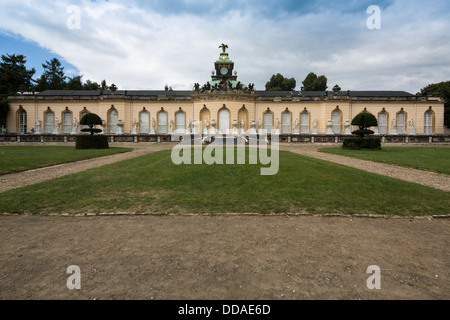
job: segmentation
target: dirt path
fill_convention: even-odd
[[[446,191],[450,191],[450,175],[443,174],[410,168],[394,165],[381,163],[344,156],[318,152],[319,146],[311,146],[307,147],[296,144],[280,144],[280,150],[284,150],[303,155],[344,165],[382,175],[388,176],[394,178],[427,186]]]
[[[88,217],[14,216],[0,216],[0,299],[250,299],[450,299],[450,219],[408,219],[260,216],[120,216]],[[68,277],[67,268],[72,265],[79,266],[81,273],[81,289],[69,290],[66,285]],[[381,270],[380,289],[367,289],[367,267],[377,265]]]

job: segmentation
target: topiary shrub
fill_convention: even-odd
[[[93,113],[86,113],[80,120],[80,124],[89,126],[89,129],[83,129],[80,131],[85,132],[90,132],[91,135],[94,135],[94,133],[98,133],[102,131],[101,129],[95,129],[94,127],[95,125],[99,125],[103,124],[101,119],[97,114]]]
[[[365,135],[372,134],[375,132],[367,128],[374,126],[378,126],[378,123],[376,117],[370,113],[363,111],[354,117],[351,123],[351,125],[355,125],[359,127],[359,130],[353,131],[352,134],[358,135],[362,138]]]
[[[109,146],[107,136],[103,135],[78,135],[76,141],[76,149],[105,149],[109,148]]]
[[[345,138],[343,142],[343,149],[359,150],[362,149],[381,150],[381,139],[379,138]]]

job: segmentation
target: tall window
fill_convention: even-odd
[[[166,134],[168,132],[167,129],[167,113],[168,112],[162,111],[158,113],[158,133],[162,134]]]
[[[397,119],[396,123],[397,127],[397,133],[400,134],[404,134],[406,133],[405,124],[406,118],[405,113],[401,112],[400,111],[397,115]]]
[[[178,133],[184,133],[185,131],[185,127],[186,117],[184,112],[180,111],[175,114],[175,132]]]
[[[303,134],[309,134],[309,124],[310,120],[309,117],[309,113],[305,112],[302,112],[300,118],[300,133]]]
[[[219,111],[219,133],[224,134],[228,134],[229,132],[230,114],[228,110],[229,109],[223,109]]]
[[[54,114],[52,111],[48,111],[46,112],[45,113],[45,133],[52,133],[54,129]]]
[[[27,113],[25,110],[21,110],[19,114],[19,133],[21,134],[25,134],[27,131]]]
[[[383,112],[379,114],[378,124],[379,134],[387,134],[387,129],[388,125],[387,120],[387,113]]]
[[[291,113],[286,111],[282,113],[282,128],[281,133],[288,134],[292,133],[291,132]]]
[[[70,112],[64,112],[63,115],[63,132],[66,133],[70,133],[72,129],[72,113]]]
[[[268,133],[270,134],[272,130],[273,116],[271,112],[268,112],[264,113],[264,131],[265,129],[267,134]]]
[[[150,117],[149,112],[145,111],[144,111],[140,113],[140,133],[149,133],[149,128],[150,120],[149,122]]]
[[[332,125],[333,123],[332,129],[334,134],[340,134],[341,130],[341,114],[339,110],[334,110],[332,113]]]
[[[432,115],[431,111],[426,111],[424,115],[424,134],[431,135],[432,133]]]
[[[109,116],[109,132],[112,133],[117,133],[118,125],[117,127],[118,119],[118,114],[117,110],[114,109],[110,111]]]

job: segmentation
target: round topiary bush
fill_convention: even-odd
[[[94,127],[95,125],[99,125],[103,124],[101,119],[97,114],[93,113],[87,113],[81,118],[80,123],[81,125],[85,125],[89,126],[89,129],[83,129],[80,131],[85,132],[90,132],[91,135],[94,135],[94,133],[98,133],[102,131],[101,129],[95,129]]]
[[[105,149],[109,148],[109,144],[108,141],[107,136],[103,135],[78,135],[76,141],[76,149]]]
[[[378,126],[378,123],[376,117],[370,113],[366,112],[361,112],[352,119],[351,125],[355,125],[359,127],[359,130],[353,131],[352,134],[358,135],[362,138],[365,135],[372,134],[375,133],[371,130],[369,130],[369,127],[376,126]]]

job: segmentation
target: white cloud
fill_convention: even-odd
[[[259,14],[257,9],[247,5],[242,10],[212,11],[196,15],[187,11],[169,15],[161,12],[152,11],[151,5],[139,6],[130,2],[106,1],[47,1],[41,2],[6,0],[0,4],[0,29],[21,35],[26,39],[31,40],[59,55],[79,69],[84,78],[99,82],[103,79],[115,83],[122,89],[162,89],[166,83],[177,89],[191,89],[194,82],[204,83],[208,80],[219,51],[219,43],[227,43],[241,82],[254,82],[257,89],[262,89],[272,74],[279,72],[288,77],[295,77],[299,88],[304,77],[311,71],[328,76],[330,89],[337,83],[345,90],[393,89],[415,92],[429,83],[445,80],[450,72],[449,43],[447,33],[450,28],[444,12],[439,12],[439,6],[431,5],[417,11],[418,3],[399,0],[382,12],[381,30],[367,30],[366,25],[367,14],[365,10],[360,13],[330,10],[313,13],[279,15],[275,18]],[[74,4],[81,5],[81,29],[72,31],[66,27],[67,7]]]

